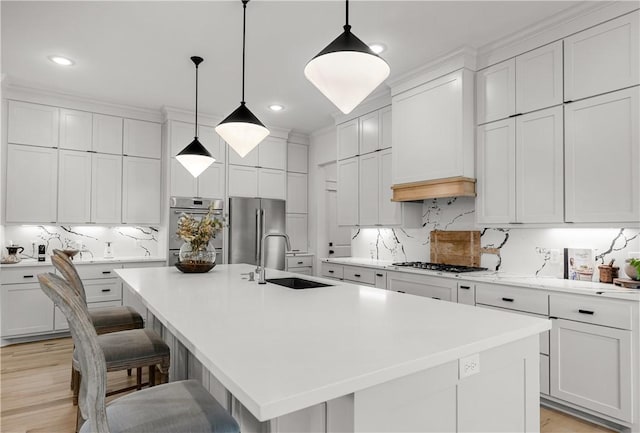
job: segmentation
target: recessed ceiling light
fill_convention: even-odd
[[[379,54],[385,51],[386,50],[386,46],[384,44],[378,43],[373,43],[369,45],[369,47],[375,54]]]
[[[270,110],[278,112],[278,111],[282,111],[284,108],[284,106],[279,104],[273,104],[269,106],[269,108]]]
[[[48,56],[49,60],[59,65],[64,66],[70,66],[75,64],[72,60],[65,57],[59,56]]]

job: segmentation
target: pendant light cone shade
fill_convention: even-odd
[[[176,159],[191,173],[194,178],[197,177],[212,164],[215,160],[207,149],[199,142],[198,137],[198,66],[204,60],[200,57],[194,56],[190,58],[195,65],[196,71],[195,126],[194,140],[176,155]]]
[[[269,135],[269,131],[255,115],[248,109],[243,101],[240,106],[219,124],[215,129],[218,134],[232,147],[240,157],[244,157],[264,139]]]
[[[245,96],[245,58],[246,36],[246,6],[249,0],[242,0],[243,8],[243,39],[242,82],[242,98],[240,106],[222,121],[215,129],[218,134],[233,148],[240,157],[244,157],[264,139],[269,135],[269,131],[259,119],[246,107]]]

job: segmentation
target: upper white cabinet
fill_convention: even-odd
[[[379,189],[379,163],[378,152],[364,155],[359,157],[359,186],[358,199],[359,207],[358,211],[359,215],[359,225],[374,225],[378,224]],[[339,183],[338,190],[342,188],[343,185]]]
[[[307,214],[291,214],[287,213],[286,218],[286,230],[291,242],[291,251],[308,251],[308,245]]]
[[[379,110],[379,149],[387,149],[392,147],[392,108],[390,105]]]
[[[287,213],[307,213],[307,175],[300,173],[291,173],[287,173]]]
[[[177,121],[171,121],[170,128],[170,141],[171,157],[174,157],[189,144],[193,141],[195,134],[194,124]],[[216,132],[214,128],[203,125],[199,125],[198,130],[198,136],[201,143],[211,154],[214,159],[219,163],[224,163],[226,145]]]
[[[338,160],[366,154],[391,147],[391,105],[364,115],[341,124],[337,126],[338,154]]]
[[[130,119],[124,119],[123,140],[123,154],[126,156],[133,156],[159,159],[161,156],[161,125],[157,123]]]
[[[634,12],[586,30],[564,39],[565,101],[571,101],[639,84],[640,80],[639,68],[640,62],[640,41],[638,13]]]
[[[287,145],[286,140],[274,137],[267,137],[242,159],[231,147],[229,150],[229,163],[235,165],[241,165],[246,166],[268,168],[280,170],[285,170],[287,162]]]
[[[116,224],[122,222],[122,156],[96,153],[92,155],[91,184],[91,221],[95,223],[104,224]]]
[[[309,147],[306,145],[294,143],[288,143],[287,148],[287,171],[291,172],[302,173],[308,173],[308,155]]]
[[[202,197],[223,199],[225,196],[225,183],[226,179],[225,172],[225,165],[223,164],[213,163],[197,178],[197,185],[198,187],[197,196]]]
[[[337,132],[338,160],[349,158],[359,154],[359,119],[356,118],[337,126]]]
[[[87,152],[67,150],[59,150],[58,191],[58,208],[57,221],[60,223],[86,223],[90,222],[91,216],[91,158],[92,154]]]
[[[229,173],[229,197],[258,197],[258,168],[254,167],[237,166],[231,165],[228,167]],[[231,149],[230,154],[234,152]]]
[[[359,223],[359,183],[358,156],[337,162],[337,182],[338,186],[337,193],[337,224],[340,226],[357,226]]]
[[[516,66],[515,59],[509,59],[509,60],[499,63],[477,72],[477,123],[481,124],[509,117],[510,115],[515,114],[516,104],[516,85],[515,81],[516,75]]]
[[[88,151],[92,150],[92,113],[66,109],[60,109],[59,146],[61,149],[65,149],[83,151]]]
[[[260,144],[253,148],[248,154],[243,157],[239,156],[232,147],[229,147],[229,164],[246,166],[251,167],[258,167],[259,163],[259,156]]]
[[[8,143],[48,147],[57,147],[59,136],[59,109],[55,107],[16,101],[8,101]]]
[[[639,110],[640,99],[638,87],[627,89],[571,103],[565,105],[565,147],[566,221],[571,222],[636,222],[640,220],[640,178],[638,164],[640,159]]]
[[[258,168],[258,197],[265,198],[281,199],[286,200],[286,172],[279,170],[264,168]]]
[[[170,196],[187,197],[198,197],[198,178],[194,178],[192,174],[175,158],[171,158],[170,163]]]
[[[7,156],[6,217],[6,222],[23,223],[51,223],[56,221],[57,207],[58,161],[58,153],[56,149],[9,144]]]
[[[379,113],[378,111],[374,111],[359,118],[360,128],[359,154],[366,154],[378,150],[380,142],[379,137],[380,128]]]
[[[97,114],[93,114],[92,143],[92,150],[99,153],[104,153],[118,155],[123,154],[123,119],[119,117]]]
[[[563,100],[562,49],[562,40],[531,51],[516,57],[516,73],[515,82],[516,86],[515,103],[515,113],[526,113],[543,108],[561,104]]]
[[[122,219],[122,223],[145,224],[159,224],[160,220],[161,172],[160,161],[156,159],[133,157],[128,156],[123,158],[123,190]]]
[[[466,69],[461,69],[454,72],[393,96],[392,103],[393,111],[392,124],[393,150],[393,185],[460,176],[474,178],[474,136],[473,129],[474,73]]]

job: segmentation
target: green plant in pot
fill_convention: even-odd
[[[626,260],[625,261],[625,265],[624,270],[628,277],[634,280],[640,280],[640,259],[636,258],[631,258]]]
[[[215,266],[215,249],[210,245],[210,241],[224,228],[225,224],[224,220],[214,216],[214,210],[212,206],[202,218],[197,218],[192,215],[185,213],[181,215],[178,221],[178,225],[177,236],[185,242],[180,249],[179,256],[179,261],[176,265],[182,272],[206,272]]]

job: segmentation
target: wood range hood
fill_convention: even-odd
[[[417,182],[408,183],[393,185],[391,187],[393,193],[392,200],[397,202],[408,201],[415,201],[427,199],[449,197],[475,197],[476,193],[475,188],[476,180],[472,178],[458,176],[453,177]]]

